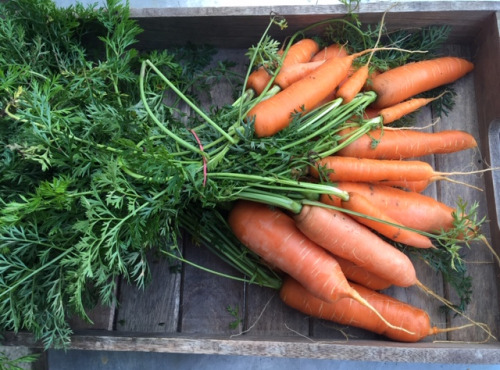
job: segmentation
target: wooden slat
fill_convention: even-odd
[[[247,48],[257,42],[268,24],[271,10],[287,18],[288,26],[283,32],[276,27],[272,28],[270,34],[279,40],[283,40],[292,33],[316,22],[331,18],[340,18],[346,13],[344,5],[321,5],[291,6],[253,7],[155,8],[133,8],[130,14],[138,20],[140,25],[146,31],[140,36],[141,46],[148,49],[176,45],[181,45],[188,41],[198,44],[205,43],[224,48]],[[378,23],[384,11],[389,9],[386,19],[388,29],[424,27],[437,24],[450,25],[453,29],[450,40],[456,42],[469,43],[477,35],[482,25],[494,11],[500,11],[500,3],[488,1],[465,2],[439,1],[411,1],[394,4],[384,1],[360,3],[359,16],[363,24]]]
[[[138,351],[232,355],[242,355],[324,359],[387,362],[451,364],[500,364],[500,351],[497,345],[486,344],[462,343],[418,343],[414,344],[396,343],[388,341],[352,340],[333,341],[321,340],[306,340],[302,338],[281,337],[265,338],[247,336],[243,338],[231,339],[227,337],[196,335],[198,336],[173,335],[168,337],[156,335],[140,335],[136,333],[132,335],[111,336],[104,332],[81,333],[73,338],[71,348],[83,350],[118,351]],[[33,343],[31,335],[6,333],[5,337],[9,345],[25,345],[32,348],[40,347],[38,343]]]
[[[118,331],[160,333],[167,333],[176,332],[178,327],[180,299],[180,284],[181,280],[180,265],[170,264],[164,256],[150,254],[149,259],[152,278],[151,282],[143,289],[129,283],[122,281],[119,298],[120,303],[117,310],[116,329]]]
[[[471,319],[488,324],[493,331],[494,335],[498,335],[498,318],[499,312],[497,291],[498,279],[497,279],[495,262],[489,250],[480,242],[473,242],[470,249],[464,248],[463,252],[464,258],[467,262],[467,268],[472,278],[472,299],[466,313]],[[473,74],[469,74],[452,85],[457,94],[453,110],[439,122],[439,129],[462,129],[470,133],[480,141],[474,90]],[[487,216],[488,202],[484,193],[464,185],[442,181],[440,185],[439,198],[443,202],[455,208],[459,196],[470,206],[475,202],[479,202],[478,219]],[[479,151],[469,150],[438,157],[436,161],[436,170],[443,172],[464,172],[477,170],[482,168],[482,159]],[[475,327],[467,330],[461,330],[448,334],[452,340],[459,340],[478,341],[485,338],[484,333]],[[484,189],[484,176],[467,174],[451,177],[454,179]],[[452,316],[450,320],[453,327],[468,323],[468,320]],[[460,54],[467,56],[467,50],[460,48],[458,52],[450,49],[450,54]],[[489,224],[485,224],[482,231],[486,237],[490,238]]]
[[[216,276],[209,272],[191,266],[185,265],[183,275],[181,305],[181,313],[180,332],[187,334],[225,334],[229,335],[239,333],[242,329],[242,321],[244,317],[244,283],[222,277]],[[185,246],[185,258],[195,264],[212,269],[220,273],[243,277],[214,255],[205,247],[187,242]],[[238,311],[236,315],[231,314],[228,308]],[[233,323],[238,323],[233,327]]]

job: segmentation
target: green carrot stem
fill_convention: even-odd
[[[156,123],[158,127],[178,144],[192,152],[197,153],[202,156],[207,155],[204,153],[198,148],[192,145],[186,141],[176,135],[171,131],[164,126],[158,119],[151,110],[147,102],[144,87],[146,64],[147,60],[141,64],[140,79],[140,95],[145,109],[148,114],[152,120]]]
[[[248,174],[230,173],[220,173],[210,172],[207,174],[208,178],[235,179],[248,182],[250,186],[254,183],[260,183],[277,184],[295,186],[298,188],[309,191],[314,191],[316,190],[323,193],[334,195],[344,200],[348,200],[348,193],[336,187],[328,185],[305,182],[283,178],[275,177],[268,177]]]
[[[229,135],[215,122],[195,104],[186,96],[165,76],[150,60],[143,61],[143,67],[145,63],[146,64],[157,73],[160,78],[180,97],[201,117],[209,124],[215,129],[231,143],[235,144],[234,138]]]

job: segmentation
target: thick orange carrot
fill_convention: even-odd
[[[337,58],[346,56],[349,54],[347,48],[343,45],[337,44],[335,43],[323,48],[312,57],[311,61],[324,61],[331,58]]]
[[[293,219],[280,210],[271,208],[266,205],[247,201],[238,201],[231,211],[228,219],[230,227],[237,238],[246,246],[253,251],[267,262],[297,279],[315,295],[326,301],[334,301],[349,295],[350,289],[338,263],[330,254],[303,235],[296,227]]]
[[[388,186],[363,183],[343,182],[339,182],[337,185],[339,189],[349,192],[355,192],[361,194],[379,209],[397,222],[407,227],[431,233],[438,232],[442,229],[447,230],[453,227],[453,215],[455,209],[429,196],[414,192],[410,192]],[[336,206],[340,206],[340,199],[327,195],[322,195],[321,201]]]
[[[410,63],[389,70],[373,78],[369,88],[377,93],[377,99],[373,104],[374,107],[383,108],[391,106],[401,102],[418,94],[455,81],[473,70],[474,64],[462,58],[452,57],[442,57]]]
[[[398,286],[407,287],[417,283],[416,273],[413,264],[406,255],[382,239],[365,226],[360,224],[343,212],[323,207],[304,205],[300,213],[293,217],[299,230],[311,240],[335,255],[342,257],[375,274],[393,284]]]
[[[426,236],[410,230],[401,227],[399,223],[376,206],[360,193],[353,192],[349,192],[349,200],[341,202],[342,208],[359,213],[370,218],[365,217],[352,214],[349,215],[360,223],[394,241],[418,248],[429,248],[433,246],[432,241]]]
[[[444,178],[441,174],[434,171],[431,165],[425,162],[414,160],[410,161],[392,160],[372,159],[338,156],[336,155],[323,158],[317,161],[315,165],[311,167],[311,175],[318,177],[318,168],[323,168],[331,171],[328,175],[330,180],[334,182],[340,181],[363,182],[375,182],[387,180],[404,180],[411,181],[428,180],[433,181]]]
[[[341,268],[348,281],[354,282],[374,290],[382,290],[387,288],[391,286],[392,284],[376,275],[357,265],[350,261],[345,259],[338,256],[334,256]]]
[[[305,77],[320,66],[325,61],[316,61],[314,62],[310,62],[298,63],[291,65],[283,66],[280,70],[274,81],[274,83],[280,87],[281,89],[285,89],[293,83]]]
[[[474,137],[470,134],[464,131],[456,130],[448,130],[431,133],[407,129],[395,129],[391,130],[383,129],[375,129],[364,135],[338,151],[335,155],[350,157],[376,159],[393,159],[391,160],[414,158],[432,154],[438,154],[451,153],[477,147],[477,143]],[[356,128],[346,128],[338,134],[347,137]]]
[[[247,115],[248,119],[254,119],[254,124],[255,132],[258,137],[264,137],[273,135],[285,128],[291,123],[294,113],[304,113],[309,111],[315,107],[329,95],[347,75],[348,71],[351,66],[354,59],[364,53],[353,54],[342,58],[333,58],[326,61],[314,71],[304,78],[294,83],[270,98],[260,102],[249,111]]]
[[[407,342],[416,342],[428,337],[442,332],[459,329],[441,329],[431,326],[430,319],[427,313],[423,310],[389,296],[364,287],[354,283],[350,285],[363,297],[368,301],[391,322],[396,322],[413,334],[389,328],[370,311],[350,298],[344,298],[333,303],[327,303],[310,294],[299,282],[287,276],[280,290],[280,297],[285,304],[309,316],[331,321],[339,324],[357,327],[379,334],[396,341]]]
[[[228,221],[231,228],[236,237],[245,245],[266,261],[272,265],[293,277],[309,290],[312,294],[325,301],[333,302],[345,297],[349,297],[357,301],[370,307],[349,284],[338,263],[331,254],[311,241],[300,232],[295,225],[294,220],[283,212],[275,208],[273,209],[264,204],[246,201],[239,201],[234,206],[230,213]],[[376,313],[375,314],[383,321],[392,327],[397,328]]]

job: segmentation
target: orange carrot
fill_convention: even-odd
[[[331,58],[338,58],[343,57],[348,55],[348,53],[347,48],[343,45],[337,44],[335,43],[323,48],[317,53],[312,57],[311,61],[319,61],[323,60],[323,61],[327,60]]]
[[[261,101],[248,112],[247,117],[254,120],[254,125],[256,136],[261,137],[272,136],[289,125],[293,118],[294,113],[304,113],[309,111],[315,107],[329,95],[347,75],[348,71],[352,64],[353,60],[369,50],[341,58],[333,58],[326,61],[314,71],[304,78],[294,83],[285,89],[268,99]]]
[[[246,89],[253,89],[256,94],[259,96],[268,84],[271,79],[271,75],[268,72],[265,67],[261,66],[259,68],[252,72],[249,76],[247,80]]]
[[[296,227],[293,219],[280,210],[271,208],[264,204],[246,201],[238,201],[230,212],[228,221],[233,233],[241,242],[267,262],[293,277],[313,294],[324,301],[333,302],[345,297],[349,297],[370,307],[349,284],[338,263],[333,256],[304,236]],[[379,315],[375,313],[383,321],[392,327],[396,328]]]
[[[433,181],[445,178],[442,173],[435,172],[430,164],[422,161],[415,160],[411,161],[372,159],[348,157],[336,156],[330,156],[318,160],[314,166],[311,166],[311,175],[318,178],[318,168],[324,168],[331,171],[328,174],[330,181],[336,182],[340,181],[363,182],[374,182],[388,180],[404,180],[411,181],[428,180]]]
[[[282,66],[283,67],[289,66],[295,64],[309,62],[314,55],[319,51],[319,45],[315,40],[306,38],[298,41],[290,46],[283,61]]]
[[[410,192],[388,186],[363,183],[343,182],[339,182],[337,185],[339,189],[349,192],[355,192],[361,194],[379,209],[397,222],[407,227],[418,230],[433,233],[442,230],[448,230],[453,227],[453,215],[455,209],[429,196],[414,192]],[[336,206],[340,206],[340,199],[329,195],[322,195],[321,201]]]
[[[377,185],[382,185],[399,188],[405,190],[414,192],[421,193],[428,187],[430,183],[428,180],[414,181],[408,181],[404,180],[400,181],[394,180],[392,181],[388,181],[372,182],[372,184]]]
[[[365,197],[361,194],[354,192],[349,192],[349,199],[341,202],[342,208],[371,217],[369,218],[352,214],[349,215],[360,223],[394,241],[418,248],[429,248],[433,246],[432,242],[428,237],[413,231],[401,227],[402,225],[382,211]]]
[[[426,98],[416,98],[410,99],[382,109],[379,111],[379,115],[381,116],[383,124],[386,125],[392,123],[405,116],[416,111],[421,108],[433,101],[439,98],[442,95],[436,97]]]
[[[319,67],[325,61],[317,61],[311,62],[297,63],[292,65],[284,66],[281,68],[274,81],[274,83],[280,87],[281,89],[285,89],[293,83],[303,78]]]
[[[374,290],[382,290],[387,288],[391,286],[392,284],[376,275],[357,265],[350,261],[340,257],[334,256],[341,268],[348,281],[354,282],[361,285]]]
[[[391,322],[396,322],[413,334],[389,328],[368,310],[351,299],[345,298],[333,303],[327,303],[313,296],[298,282],[287,276],[280,290],[280,297],[285,304],[309,316],[331,321],[339,324],[357,327],[379,334],[396,341],[405,342],[417,342],[429,336],[448,331],[460,329],[459,327],[442,329],[431,326],[430,319],[427,313],[423,310],[389,296],[353,283],[350,285],[363,297],[368,301]]]
[[[389,70],[373,78],[369,88],[377,93],[377,99],[372,105],[377,108],[385,108],[401,102],[418,94],[455,81],[473,70],[474,64],[462,58],[452,57],[441,57],[438,58],[409,63],[403,65]]]
[[[350,289],[338,263],[330,254],[303,235],[296,227],[293,219],[278,209],[269,207],[264,204],[246,201],[239,201],[234,206],[229,215],[228,222],[235,236],[246,246],[258,255],[265,261],[293,277],[299,281],[315,295],[326,301],[334,301],[350,295]]]
[[[360,224],[343,212],[323,207],[304,205],[300,213],[294,216],[295,223],[305,236],[334,255],[344,258],[397,286],[407,287],[417,283],[416,273],[413,264],[406,255],[382,239],[365,226]]]
[[[339,88],[337,92],[337,96],[343,99],[343,104],[349,103],[364,87],[369,75],[369,68],[367,64],[365,64],[357,69]]]
[[[350,157],[376,159],[405,159],[419,157],[432,154],[438,154],[451,153],[472,148],[477,147],[477,143],[474,137],[470,134],[464,131],[456,130],[448,130],[431,133],[407,129],[396,129],[392,130],[382,129],[375,129],[364,135],[338,151],[335,155]],[[346,137],[356,128],[347,128],[338,133],[342,136]]]

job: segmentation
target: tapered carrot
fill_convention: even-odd
[[[358,68],[339,88],[337,92],[337,97],[342,98],[344,104],[348,103],[353,100],[356,95],[364,88],[367,82],[368,78],[370,74],[370,70],[369,66],[374,52],[373,50],[366,63]],[[378,46],[382,33],[383,27],[380,27],[377,41],[376,42],[375,47]],[[383,25],[386,12],[385,14],[384,12],[381,22]]]
[[[314,294],[326,301],[333,301],[345,296],[349,290],[347,283],[343,280],[340,267],[335,259],[324,250],[308,239],[298,230],[292,218],[278,209],[272,209],[266,205],[247,201],[239,201],[234,206],[230,213],[228,220],[231,228],[236,237],[245,245],[252,250],[265,261],[296,278]]]
[[[477,143],[474,137],[470,134],[464,131],[458,130],[448,130],[431,133],[407,129],[396,129],[392,130],[382,129],[375,129],[364,135],[338,151],[335,155],[350,157],[376,159],[403,159],[414,158],[432,154],[443,154],[456,152],[477,147]],[[356,128],[346,128],[339,133],[339,135],[346,137]]]
[[[312,294],[325,301],[333,302],[346,297],[350,297],[362,304],[366,303],[355,290],[350,287],[339,265],[333,256],[304,236],[296,227],[293,219],[280,210],[271,208],[264,204],[246,201],[239,201],[234,206],[229,215],[228,222],[234,234],[241,242],[267,262],[293,277],[309,290]],[[382,320],[392,327],[394,326],[381,317]]]
[[[345,45],[341,45],[336,43],[328,45],[319,51],[312,57],[311,61],[323,61],[327,60],[331,58],[337,58],[346,56],[349,54],[347,49]]]
[[[392,123],[403,117],[415,112],[419,109],[423,107],[442,96],[442,94],[436,97],[426,98],[416,98],[410,99],[382,109],[379,112],[379,114],[382,119],[382,123],[385,125]]]
[[[374,182],[388,180],[407,180],[411,181],[418,180],[432,180],[445,179],[441,173],[435,172],[431,165],[425,162],[416,160],[408,161],[359,158],[336,156],[330,156],[319,159],[311,169],[311,174],[316,177],[318,176],[318,168],[323,168],[327,170],[331,170],[328,174],[330,181]]]
[[[385,280],[350,261],[345,259],[338,256],[334,256],[341,268],[348,281],[354,282],[361,285],[374,290],[382,290],[387,288],[391,286],[392,284],[386,280]]]
[[[319,67],[325,61],[318,61],[312,62],[297,63],[292,65],[282,67],[276,77],[274,83],[282,89],[289,87],[293,83],[303,78]]]
[[[443,230],[450,230],[453,226],[455,209],[429,196],[414,192],[410,192],[384,185],[376,185],[364,183],[344,182],[339,182],[337,185],[339,189],[349,192],[355,192],[361,194],[379,209],[397,222],[407,227],[418,230],[433,233]],[[329,195],[322,195],[320,201],[337,206],[341,206],[340,199]]]
[[[474,67],[473,63],[461,58],[453,57],[440,57],[406,64],[389,70],[373,78],[369,88],[377,93],[377,99],[372,105],[378,108],[383,108],[391,106],[401,102],[418,94],[453,82],[469,73]]]
[[[369,67],[366,63],[365,65],[359,67],[339,88],[337,92],[337,97],[342,98],[344,104],[348,103],[362,90],[365,85],[369,75]]]
[[[473,325],[466,325],[459,327],[442,329],[431,325],[430,319],[427,313],[423,310],[389,296],[364,287],[358,284],[351,283],[352,287],[369,302],[391,322],[396,322],[412,334],[389,328],[369,310],[351,299],[344,298],[333,303],[327,303],[310,294],[301,284],[292,278],[286,277],[280,291],[280,298],[287,305],[309,316],[331,321],[339,324],[357,327],[379,334],[396,341],[405,342],[417,342],[427,337],[441,333],[464,328]]]
[[[304,205],[300,213],[294,216],[295,223],[300,231],[311,240],[335,255],[342,257],[375,274],[392,284],[403,287],[407,287],[417,283],[416,273],[413,264],[406,255],[385,241],[365,226],[360,224],[352,218],[343,212],[323,207]]]
[[[418,233],[401,227],[399,223],[376,206],[360,193],[353,192],[349,192],[349,199],[341,202],[342,208],[364,215],[360,216],[354,214],[350,214],[351,217],[360,223],[394,241],[418,248],[431,248],[433,245],[431,240],[424,235]]]

